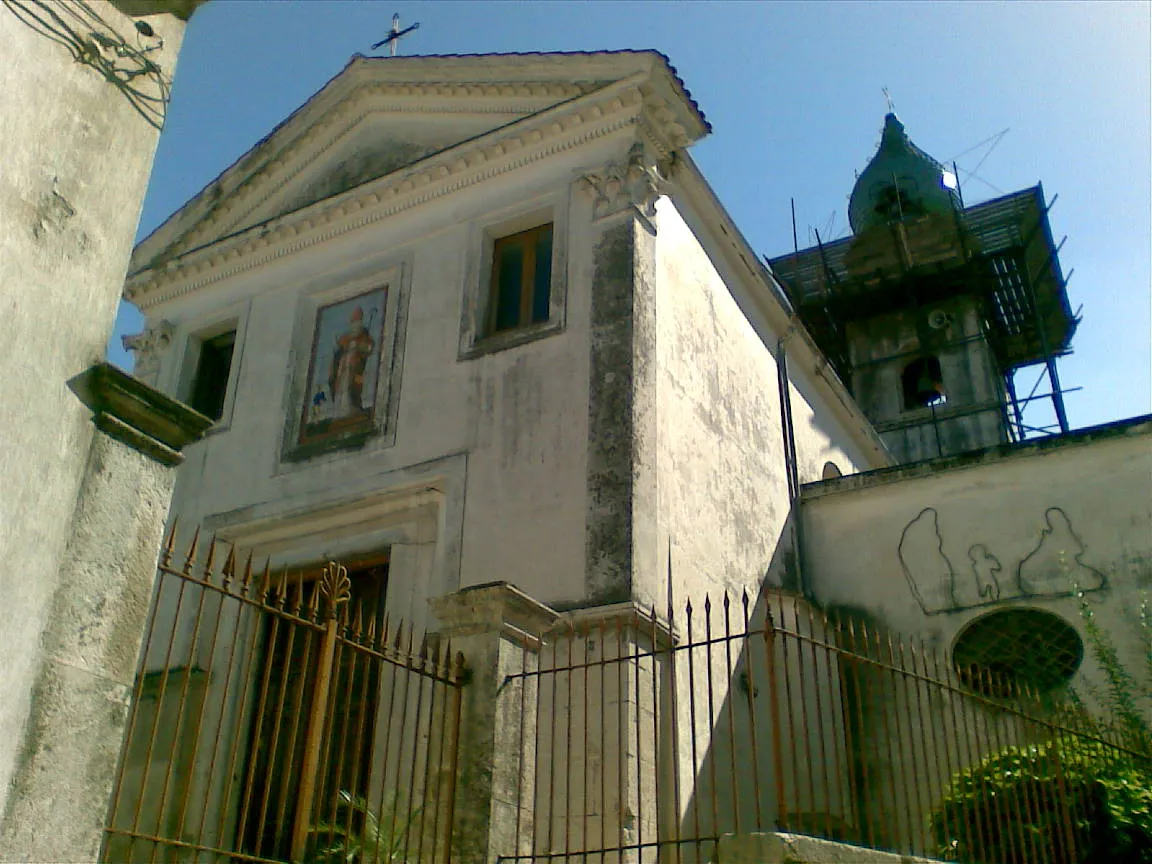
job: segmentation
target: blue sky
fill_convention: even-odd
[[[144,237],[337,73],[351,57],[387,34],[393,12],[422,26],[401,43],[404,54],[657,48],[667,54],[714,126],[713,134],[693,148],[692,154],[755,249],[771,257],[792,249],[790,199],[795,198],[802,247],[812,226],[828,237],[845,232],[847,196],[879,140],[887,87],[913,141],[942,161],[957,157],[967,204],[1043,182],[1047,196],[1060,195],[1051,216],[1055,238],[1069,237],[1061,255],[1073,310],[1084,306],[1073,355],[1060,362],[1063,386],[1085,388],[1066,397],[1072,426],[1084,426],[1152,411],[1152,2],[1106,2],[736,2],[346,2],[335,0],[211,0],[190,22],[140,227]],[[139,329],[140,315],[125,305],[110,347],[113,362],[130,363],[119,347],[119,335]],[[1039,372],[1022,373],[1017,386],[1028,391]],[[994,147],[979,144],[1009,129]]]

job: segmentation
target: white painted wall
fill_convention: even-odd
[[[0,639],[0,799],[2,803],[20,750],[39,656],[39,638],[48,614],[91,441],[90,413],[69,390],[66,381],[102,359],[116,310],[158,134],[95,69],[75,62],[68,50],[23,24],[9,8],[0,8],[0,141],[4,141],[4,165],[0,185],[0,361],[6,377],[0,401],[0,526],[0,588],[6,611]],[[166,46],[152,57],[171,76],[185,25],[169,14],[148,18]],[[135,44],[133,21],[103,0],[94,0],[95,11]]]
[[[424,621],[426,598],[488,581],[508,580],[546,603],[577,602],[584,594],[589,302],[592,262],[591,197],[578,177],[628,150],[623,134],[481,184],[146,309],[148,325],[168,320],[174,327],[172,346],[161,362],[157,386],[178,395],[188,338],[221,320],[239,319],[242,339],[233,358],[235,398],[219,430],[190,448],[177,487],[172,513],[185,525],[204,524],[285,564],[394,547],[389,607],[409,620]],[[354,449],[289,463],[280,460],[286,416],[300,409],[290,390],[291,371],[312,344],[299,310],[311,295],[358,279],[370,284],[374,274],[398,279],[408,296],[398,383],[400,397],[394,432]],[[534,212],[551,212],[559,227],[566,222],[566,305],[564,330],[524,345],[460,360],[461,309],[480,277],[483,229]],[[321,534],[323,518],[362,499],[392,495],[397,509],[429,488],[436,499],[432,517],[356,524],[356,516],[341,517],[341,529]],[[395,546],[409,545],[422,561],[407,572]],[[414,549],[435,547],[421,557]],[[413,533],[417,521],[428,529]]]
[[[702,602],[704,591],[756,589],[775,558],[790,510],[775,356],[777,335],[751,304],[737,299],[749,289],[736,280],[728,285],[718,270],[721,251],[707,238],[699,239],[671,199],[662,198],[657,207],[655,328],[656,332],[656,445],[661,546],[672,543],[672,573],[678,595]],[[792,406],[800,481],[819,479],[825,461],[835,461],[846,474],[869,464],[848,431],[813,396],[801,364],[792,363]],[[642,602],[665,605],[666,569],[661,567],[633,589]]]
[[[1152,422],[1081,433],[1075,438],[909,466],[815,484],[805,489],[801,512],[805,571],[816,601],[825,609],[840,609],[893,630],[918,653],[921,642],[928,649],[921,661],[934,679],[949,675],[957,636],[977,617],[1000,610],[1034,607],[1057,615],[1074,628],[1085,642],[1085,658],[1072,684],[1090,706],[1104,687],[1073,587],[1090,588],[1083,597],[1095,620],[1116,646],[1121,662],[1145,686],[1148,634],[1140,628],[1140,607],[1152,582]],[[909,816],[895,831],[914,837],[957,770],[1036,730],[1008,712],[982,709],[977,701],[943,697],[934,688],[917,695],[906,716],[918,718],[914,727],[899,724],[908,694],[874,685],[862,688],[861,719],[871,805]],[[1032,596],[1021,595],[1021,578]]]
[[[633,597],[665,614],[669,554],[679,641],[724,633],[723,592],[731,596],[730,625],[735,632],[743,629],[741,591],[748,589],[752,617],[763,621],[764,609],[758,590],[765,577],[772,585],[797,576],[790,552],[794,546],[775,353],[782,332],[761,311],[751,292],[765,289],[754,275],[748,285],[734,270],[722,241],[695,226],[716,226],[716,215],[690,211],[689,201],[660,198],[656,217],[653,320],[655,335],[655,422],[648,428],[654,437],[657,535],[649,555],[639,548],[633,560],[657,560],[661,566],[634,571]],[[749,759],[746,698],[732,686],[738,679],[723,661],[708,664],[702,650],[694,649],[679,656],[675,671],[680,699],[677,710],[677,770],[684,793],[680,813],[671,815],[688,826],[703,816],[705,826],[712,825],[708,803],[717,763],[724,778],[732,745],[723,732],[724,719],[732,715],[743,760]],[[791,357],[789,377],[800,481],[819,479],[825,462],[834,461],[845,474],[875,465],[876,453],[865,452],[858,435],[844,425],[812,381],[794,336],[784,344]],[[727,786],[721,783],[722,821],[727,824],[733,805]],[[745,661],[742,641],[733,646],[737,665]],[[746,803],[753,801],[752,789],[740,789]],[[693,604],[691,635],[685,602]],[[686,654],[694,654],[695,670],[690,672]],[[696,693],[695,705],[682,694]]]
[[[1085,586],[1106,578],[1105,588],[1085,595],[1098,620],[1122,648],[1122,658],[1134,669],[1144,668],[1137,643],[1139,603],[1152,581],[1152,426],[1147,421],[1117,433],[1086,433],[1071,441],[1042,443],[1004,455],[916,466],[834,481],[806,489],[803,510],[805,565],[815,597],[822,605],[862,610],[897,631],[922,636],[929,646],[949,653],[956,635],[969,621],[990,610],[1029,605],[1054,612],[1084,633],[1077,602],[1073,597],[1013,597],[1019,564],[1032,553],[1031,577],[1063,593],[1074,583]],[[932,512],[911,532],[903,557],[914,573],[946,574],[941,552],[957,576],[957,595],[964,604],[979,602],[973,568],[998,562],[1001,603],[926,615],[912,593],[899,550],[904,530],[928,508],[934,510],[940,541],[915,536],[925,524],[931,529]],[[1081,672],[1096,676],[1089,658]],[[1047,544],[1035,553],[1050,527]]]

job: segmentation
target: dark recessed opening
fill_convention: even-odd
[[[946,403],[946,394],[942,378],[941,364],[935,356],[925,355],[910,362],[902,372],[902,386],[904,410],[910,410]]]
[[[999,698],[1008,698],[1027,693],[1047,693],[1067,683],[1077,671],[1083,659],[1083,642],[1074,628],[1059,616],[1040,609],[1022,608],[992,612],[974,620],[961,631],[953,645],[953,664],[963,684],[976,692]]]
[[[202,341],[189,404],[193,409],[215,420],[219,420],[222,415],[236,336],[236,331],[231,331]]]
[[[494,243],[488,333],[495,333],[546,321],[549,317],[551,276],[553,225],[549,223],[514,235],[497,239]]]

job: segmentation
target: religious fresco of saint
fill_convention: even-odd
[[[386,286],[322,307],[317,310],[303,411],[298,440],[300,446],[320,445],[371,431],[375,420],[377,384],[380,372],[383,325],[388,291]]]

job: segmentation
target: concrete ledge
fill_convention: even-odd
[[[723,835],[717,845],[715,864],[931,864],[935,860],[880,851],[803,835],[780,833],[763,833],[759,834]]]
[[[964,453],[868,471],[836,478],[801,484],[801,498],[804,503],[830,495],[844,493],[922,477],[928,477],[955,470],[975,468],[1002,461],[1048,455],[1063,449],[1095,445],[1127,438],[1152,437],[1152,414],[1135,417],[1061,434],[974,450]]]
[[[95,424],[106,434],[165,465],[176,465],[182,461],[181,449],[200,439],[211,426],[214,421],[106,362],[94,365],[67,383],[81,401],[93,411]]]
[[[440,626],[441,635],[454,639],[465,636],[498,631],[518,643],[526,641],[537,646],[540,637],[560,619],[560,615],[549,607],[533,599],[509,582],[495,582],[465,588],[455,593],[429,599],[429,605]]]

